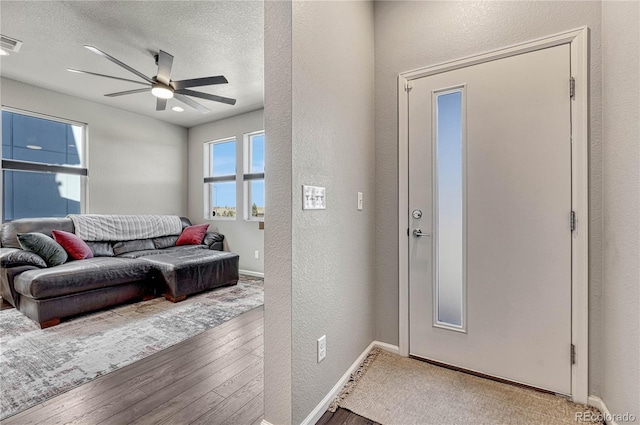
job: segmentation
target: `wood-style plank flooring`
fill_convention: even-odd
[[[3,425],[57,424],[118,425],[170,425],[189,424],[252,425],[261,423],[263,415],[263,307],[258,307],[219,326],[118,370],[103,376],[2,421]]]
[[[358,415],[348,410],[342,408],[338,408],[334,413],[327,411],[321,418],[316,425],[380,425],[380,424],[371,420]]]

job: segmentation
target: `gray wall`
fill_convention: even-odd
[[[373,3],[355,2],[266,2],[265,18],[266,30],[265,38],[266,76],[265,121],[269,142],[267,157],[270,172],[267,187],[267,205],[279,205],[279,215],[270,214],[266,223],[265,248],[266,301],[265,306],[265,420],[278,425],[301,422],[317,405],[373,339],[374,243],[374,108]],[[302,211],[302,184],[326,186],[327,210]],[[316,360],[316,338],[327,335],[327,357],[319,365]],[[357,191],[364,192],[365,211],[357,211]],[[293,340],[287,339],[286,330],[291,329]]]
[[[455,2],[417,2],[384,1],[375,3],[375,35],[376,177],[376,229],[396,229],[398,220],[397,207],[398,192],[397,165],[397,75],[402,72],[502,47],[586,25],[591,29],[590,142],[590,349],[590,394],[598,394],[601,388],[602,340],[601,302],[602,280],[602,154],[601,138],[602,126],[601,101],[601,4],[597,2]],[[398,345],[398,266],[397,243],[390,241],[390,232],[378,231],[376,242],[376,312],[375,339]]]
[[[602,368],[602,383],[600,395],[612,413],[631,413],[640,419],[640,143],[639,115],[640,111],[640,7],[638,2],[616,2],[604,1],[603,6],[603,181],[604,231],[604,268],[602,288],[603,294],[603,338],[600,342],[603,348],[604,363],[595,365]]]
[[[187,208],[187,132],[185,128],[114,108],[3,78],[0,87],[2,105],[88,124],[88,184],[89,200],[87,212],[92,213],[136,214],[173,214],[186,215]]]
[[[292,307],[291,303],[292,263],[292,88],[292,3],[283,1],[266,1],[265,6],[265,102],[264,117],[269,146],[265,150],[265,163],[269,165],[269,179],[266,185],[266,205],[278,206],[278,213],[268,215],[265,222],[265,277],[264,336],[264,419],[275,425],[286,425],[292,422],[292,369],[291,365],[292,345]]]
[[[264,130],[263,109],[256,111],[217,121],[196,126],[189,129],[188,168],[188,215],[194,223],[210,223],[210,230],[216,230],[224,234],[228,250],[240,255],[239,266],[241,270],[263,273],[264,269],[264,231],[259,229],[257,221],[246,221],[243,217],[244,184],[237,184],[236,196],[237,216],[235,220],[204,220],[203,181],[204,171],[203,167],[204,155],[203,144],[207,142],[235,136],[236,142],[237,170],[243,170],[243,135],[250,132]],[[259,251],[259,259],[255,259],[254,252]]]
[[[292,233],[293,373],[293,423],[300,423],[324,397],[373,339],[374,263],[375,208],[374,187],[374,50],[373,6],[372,2],[293,2],[293,109],[292,184],[293,200]],[[302,211],[302,184],[325,186],[327,210]],[[327,336],[327,357],[318,365],[316,353],[316,340],[323,335]],[[363,211],[357,211],[357,191],[364,192],[365,206]]]

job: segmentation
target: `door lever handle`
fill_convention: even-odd
[[[431,234],[429,233],[422,233],[422,232],[418,227],[417,229],[413,229],[413,235],[416,237],[423,237],[421,236],[431,237]]]

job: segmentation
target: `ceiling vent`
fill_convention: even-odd
[[[0,48],[6,52],[18,52],[22,46],[23,42],[0,34]]]

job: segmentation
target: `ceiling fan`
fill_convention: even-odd
[[[157,98],[156,105],[156,111],[166,110],[167,99],[174,98],[203,113],[207,113],[211,110],[187,96],[200,98],[232,105],[236,103],[235,99],[214,95],[197,91],[189,90],[190,87],[198,87],[229,83],[223,75],[175,81],[170,79],[171,70],[173,61],[173,56],[161,50],[155,56],[158,72],[156,76],[149,77],[122,62],[110,55],[92,46],[84,45],[87,49],[107,59],[144,80],[145,82],[91,72],[68,68],[71,72],[109,78],[148,86],[144,88],[106,94],[107,97],[113,97],[146,92],[150,92]]]

